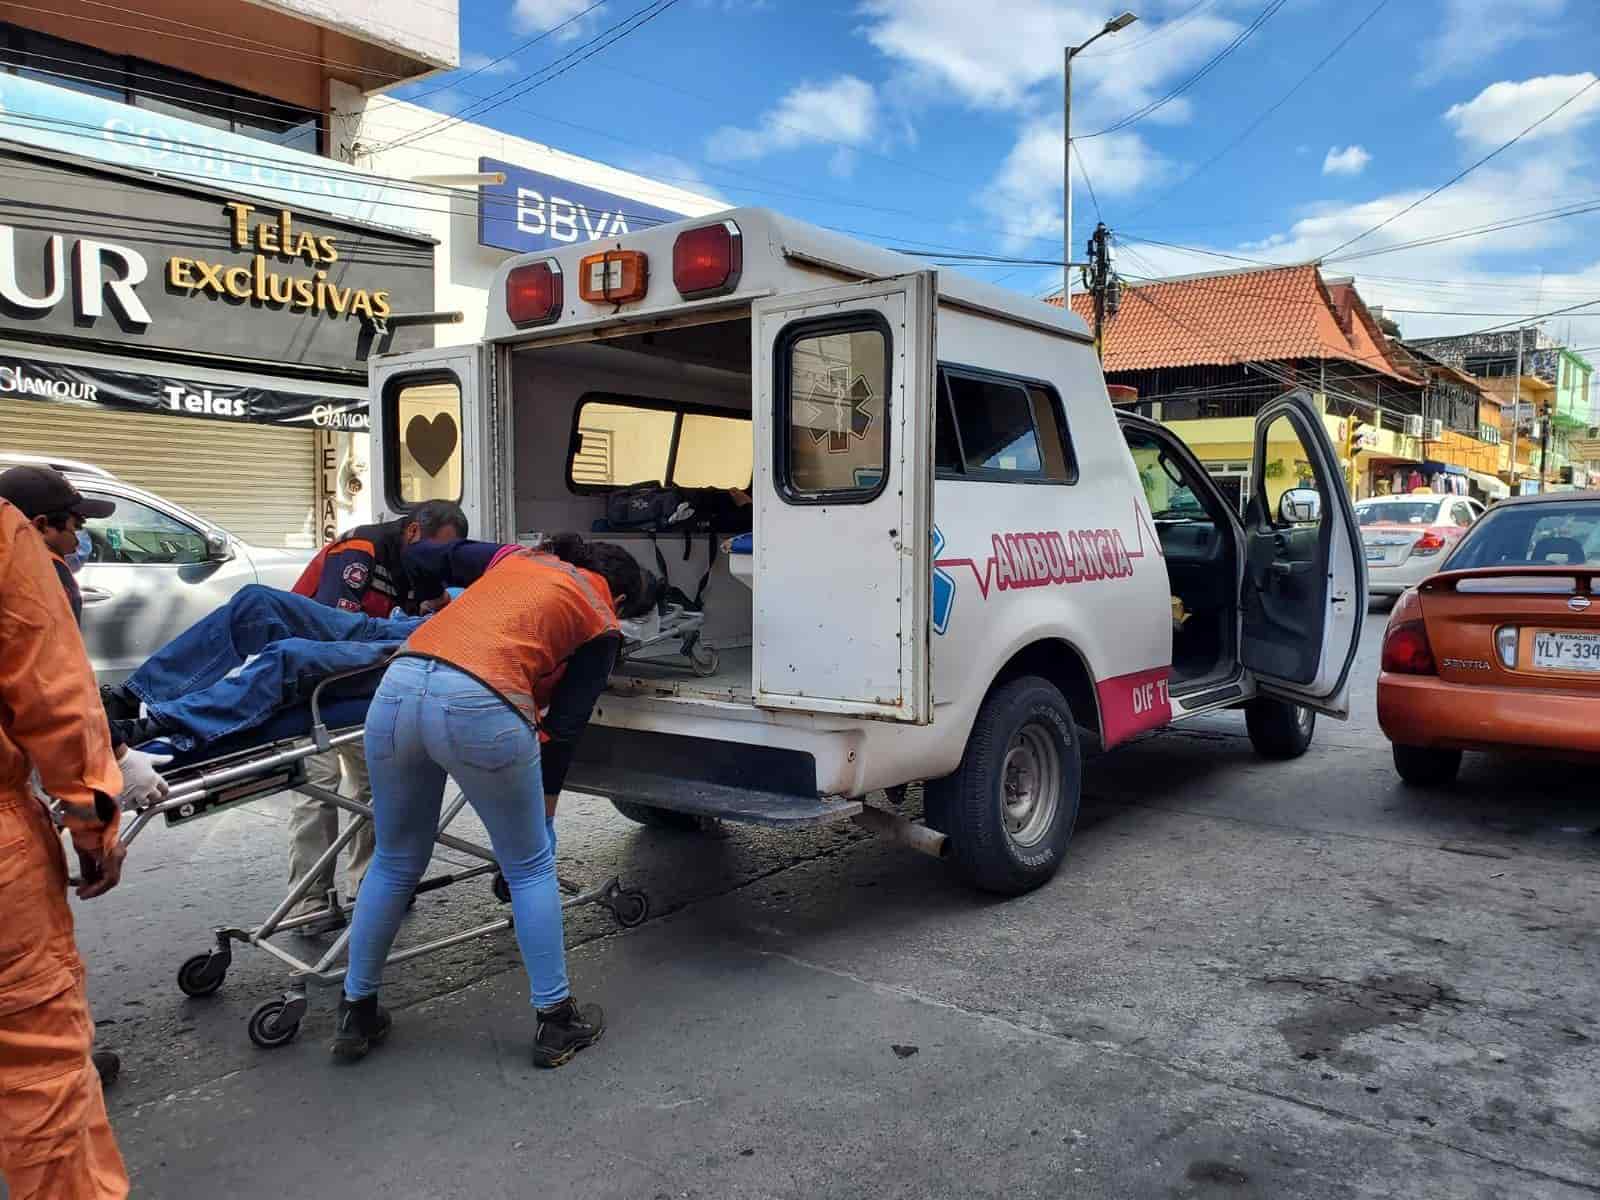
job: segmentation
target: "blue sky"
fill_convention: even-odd
[[[1123,6],[1095,0],[678,0],[648,23],[546,83],[474,119],[507,131],[740,203],[761,203],[886,244],[1026,258],[1060,259],[1061,46],[1085,39]],[[1117,267],[1131,276],[1189,273],[1244,265],[1216,254],[1284,263],[1318,257],[1410,204],[1592,82],[1600,57],[1593,0],[1143,0],[1127,0],[1141,20],[1090,48],[1074,65],[1073,137],[1105,220],[1121,238]],[[1600,213],[1536,220],[1512,229],[1400,251],[1391,246],[1600,199],[1600,85],[1491,162],[1344,253],[1387,252],[1327,262],[1326,275],[1355,274],[1367,300],[1391,307],[1408,335],[1460,331],[1600,297]],[[454,110],[573,56],[649,2],[629,0],[462,0],[463,72],[428,82],[426,104]],[[1089,137],[1168,94],[1266,13],[1266,18],[1238,47],[1179,97],[1119,131]],[[972,272],[1039,295],[1059,282],[1059,269],[980,264]],[[1546,328],[1577,347],[1600,345],[1600,316],[1556,317]],[[1076,240],[1088,236],[1097,211],[1079,170],[1074,203]],[[1240,136],[1365,19],[1348,44],[1248,136]]]

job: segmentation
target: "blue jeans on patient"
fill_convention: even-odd
[[[327,606],[300,595],[252,584],[155,653],[122,686],[145,702],[151,715],[174,734],[169,740],[185,750],[258,726],[282,708],[308,698],[315,685],[330,674],[378,663],[393,653],[420,623],[421,618],[380,619]]]
[[[351,931],[344,995],[352,1001],[376,994],[387,956],[414,889],[431,859],[447,776],[453,778],[484,824],[501,871],[509,887],[515,928],[535,1007],[551,1007],[569,994],[565,965],[561,906],[552,840],[546,824],[539,741],[524,719],[491,689],[445,663],[402,656],[388,669],[368,712],[365,747],[373,796],[376,852],[359,891]]]

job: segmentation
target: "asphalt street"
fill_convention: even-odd
[[[259,919],[280,895],[285,875],[285,807],[270,800],[138,839],[121,889],[77,910],[100,1039],[125,1061],[108,1103],[139,1197],[526,1197],[1579,1197],[1600,1194],[1600,794],[1575,767],[1470,759],[1453,791],[1423,794],[1400,787],[1375,718],[1373,687],[1383,615],[1368,616],[1351,722],[1321,721],[1311,752],[1287,765],[1256,759],[1233,713],[1092,760],[1071,858],[1052,885],[1007,903],[969,893],[937,863],[846,829],[785,836],[738,826],[710,836],[643,831],[597,800],[569,796],[560,818],[562,872],[592,880],[617,872],[652,896],[652,919],[628,932],[594,908],[568,915],[569,966],[579,995],[607,1006],[607,1038],[556,1073],[532,1069],[526,988],[509,934],[392,970],[383,998],[397,1013],[393,1039],[362,1064],[336,1067],[327,1052],[335,994],[316,990],[298,1040],[271,1052],[250,1045],[244,1027],[252,1008],[282,990],[285,972],[265,955],[241,949],[219,994],[189,1001],[174,986],[179,963],[208,946],[211,926]],[[450,931],[500,910],[483,880],[420,898],[402,938]]]

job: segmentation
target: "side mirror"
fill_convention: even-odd
[[[1280,500],[1279,511],[1280,521],[1285,524],[1315,524],[1320,521],[1322,504],[1320,493],[1314,489],[1306,488],[1294,488],[1284,492]]]
[[[234,552],[228,536],[218,531],[213,530],[206,534],[206,562],[225,562],[231,560],[234,556]]]

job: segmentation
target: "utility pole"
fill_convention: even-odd
[[[1063,283],[1062,298],[1063,308],[1069,310],[1072,291],[1071,270],[1073,244],[1071,166],[1072,146],[1071,123],[1072,63],[1075,56],[1101,37],[1118,32],[1137,20],[1137,16],[1128,10],[1106,22],[1100,31],[1079,45],[1067,47],[1064,52],[1064,99],[1063,185],[1064,189],[1063,270]]]
[[[1520,425],[1520,384],[1523,366],[1523,332],[1520,327],[1517,331],[1518,343],[1515,367],[1512,435],[1510,456],[1511,492],[1513,496],[1518,494],[1517,442]]]

